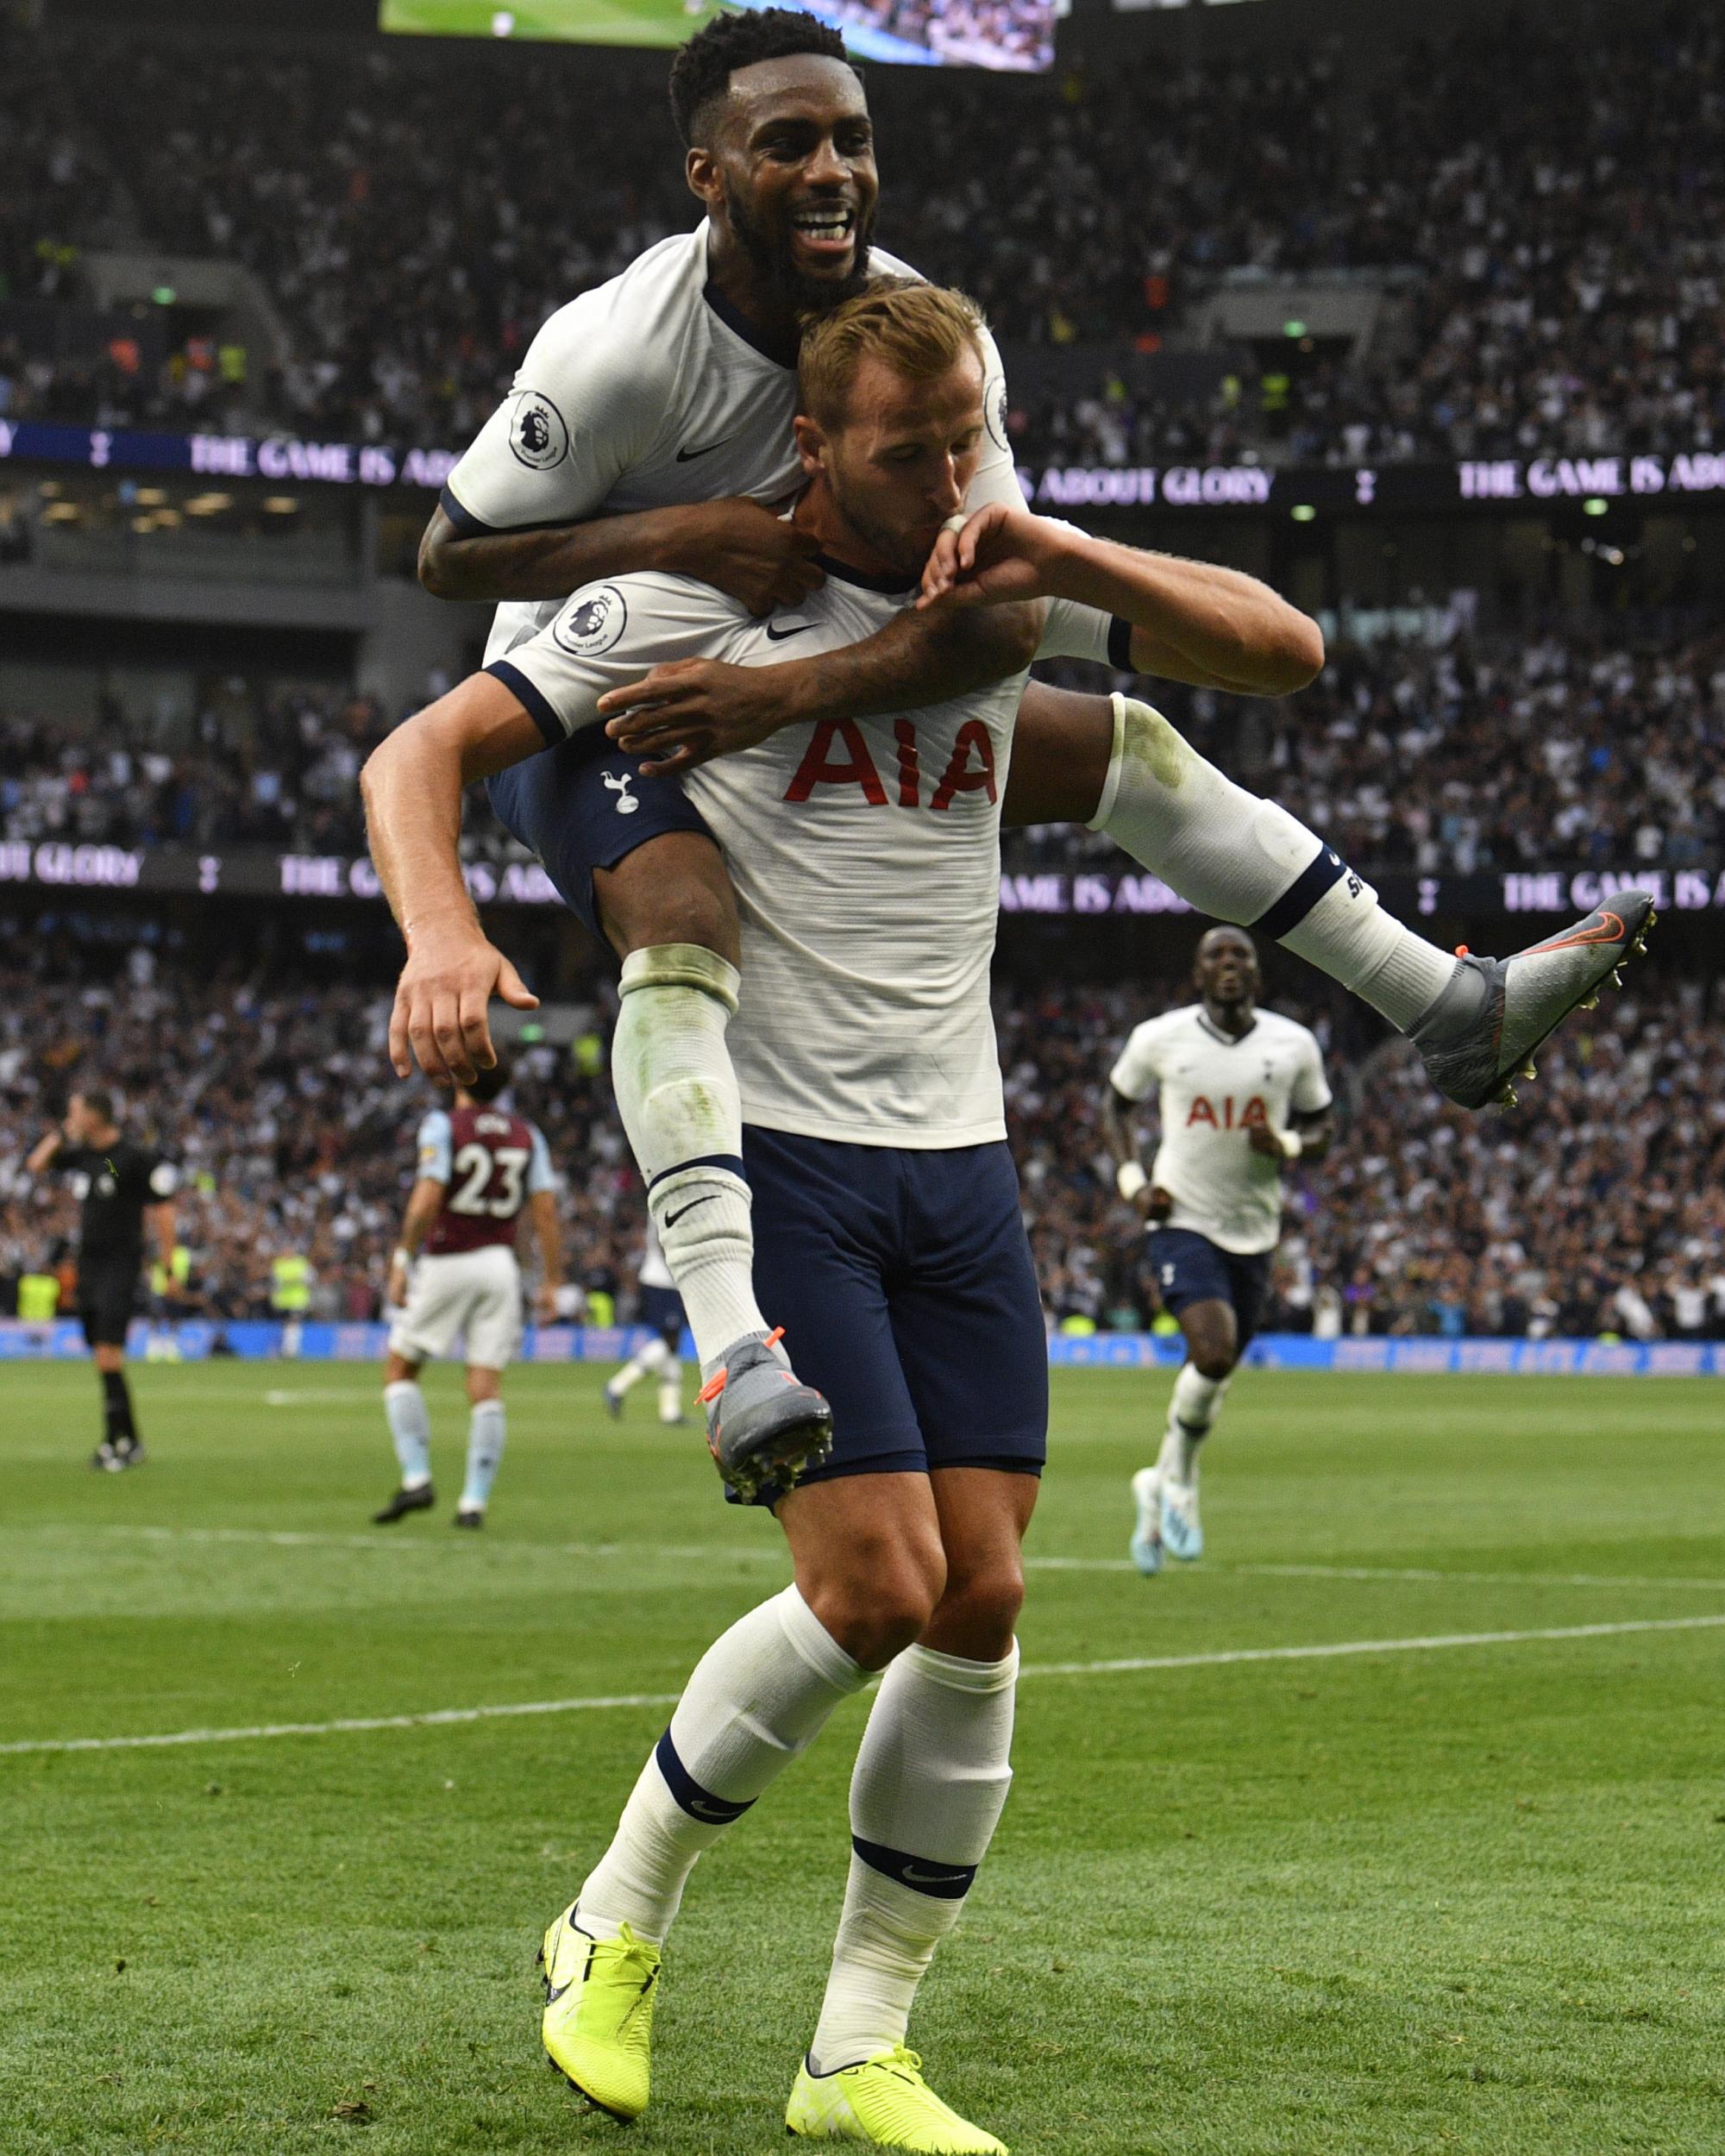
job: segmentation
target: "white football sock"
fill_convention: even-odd
[[[863,1685],[867,1673],[837,1645],[793,1586],[745,1615],[708,1649],[690,1679],[670,1723],[627,1801],[612,1843],[580,1889],[578,1903],[582,1927],[599,1938],[614,1938],[625,1921],[642,1939],[663,1943],[695,1861],[756,1799],[781,1770],[811,1742],[838,1702]]]
[[[669,1373],[662,1378],[658,1388],[658,1413],[661,1423],[674,1424],[681,1420],[682,1416],[682,1393],[680,1363],[673,1360]]]
[[[386,1413],[401,1473],[401,1487],[411,1489],[424,1487],[431,1482],[429,1447],[430,1433],[428,1411],[421,1388],[416,1380],[396,1380],[383,1389]]]
[[[736,1003],[740,975],[725,961],[699,945],[667,944],[632,952],[621,970],[619,1012],[612,1050],[612,1085],[618,1107],[648,1188],[649,1206],[704,1367],[717,1364],[740,1338],[768,1330],[753,1295],[750,1197],[743,1166],[740,1094],[724,1036]]]
[[[813,2070],[827,2074],[866,2059],[904,2040],[914,1994],[938,1944],[952,1929],[1003,1809],[1011,1781],[1010,1754],[1019,1658],[1016,1645],[1000,1663],[977,1663],[913,1645],[892,1663],[881,1682],[860,1748],[850,1792],[853,1853],[830,1977],[810,2055]]]
[[[1337,980],[1406,1032],[1429,1010],[1454,974],[1457,962],[1382,910],[1374,890],[1288,811],[1239,787],[1204,758],[1153,708],[1116,693],[1114,749],[1092,829],[1101,830],[1200,911],[1224,921],[1254,928]]]
[[[498,1471],[506,1440],[506,1415],[501,1398],[480,1401],[472,1406],[465,1479],[459,1501],[460,1509],[484,1509]]]
[[[675,1360],[662,1338],[650,1338],[609,1381],[606,1389],[617,1397],[623,1397],[643,1378],[651,1372],[663,1373],[668,1363],[675,1368]]]
[[[1197,1476],[1197,1451],[1218,1413],[1230,1379],[1213,1380],[1204,1377],[1189,1361],[1182,1365],[1175,1382],[1164,1437],[1157,1464],[1158,1470],[1181,1484],[1195,1485]]]

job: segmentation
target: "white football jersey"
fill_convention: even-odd
[[[1002,1088],[988,994],[998,910],[1000,812],[1024,673],[986,690],[903,715],[794,724],[757,747],[699,767],[682,781],[725,853],[742,921],[743,990],[728,1038],[749,1124],[845,1142],[926,1149],[951,1148],[1005,1137]],[[519,697],[551,742],[595,722],[597,699],[657,661],[700,656],[756,666],[851,644],[874,633],[914,598],[915,586],[889,588],[824,556],[827,583],[800,606],[761,622],[713,588],[688,578],[646,573],[588,587],[568,600],[552,624],[486,669]],[[1110,618],[1086,607],[1051,603],[1041,655],[1105,656]],[[633,776],[622,759],[603,779],[628,814]]]
[[[1284,1131],[1293,1112],[1315,1113],[1332,1102],[1319,1044],[1308,1028],[1260,1007],[1250,1029],[1237,1040],[1214,1026],[1200,1004],[1146,1021],[1132,1032],[1111,1074],[1112,1087],[1128,1100],[1139,1100],[1157,1087],[1161,1132],[1151,1181],[1170,1194],[1175,1204],[1164,1225],[1198,1232],[1224,1250],[1244,1255],[1270,1250],[1278,1240],[1283,1203],[1280,1163],[1253,1150],[1248,1134],[1256,1125]]]
[[[610,282],[580,295],[552,315],[532,341],[511,391],[453,471],[442,498],[445,513],[463,534],[515,530],[743,494],[768,504],[783,503],[804,484],[792,433],[797,375],[783,354],[768,349],[708,279],[706,224],[656,244]],[[1006,431],[1007,390],[999,352],[983,332],[988,439],[967,505],[1023,501]],[[551,622],[561,601],[506,602],[497,608],[486,655],[488,662]],[[875,248],[870,267],[886,275],[916,276],[907,265]]]

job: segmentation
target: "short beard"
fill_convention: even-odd
[[[827,312],[865,290],[871,274],[869,265],[874,220],[872,210],[858,218],[851,271],[843,280],[810,277],[798,270],[785,247],[775,245],[727,179],[724,193],[730,226],[762,287],[763,295],[793,317]]]

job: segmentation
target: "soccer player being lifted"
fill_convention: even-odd
[[[1137,1026],[1112,1069],[1106,1119],[1120,1192],[1151,1223],[1146,1250],[1164,1307],[1179,1321],[1188,1356],[1177,1376],[1158,1459],[1132,1479],[1138,1517],[1129,1551],[1145,1575],[1159,1570],[1164,1553],[1195,1560],[1203,1550],[1197,1497],[1197,1449],[1212,1427],[1232,1374],[1258,1324],[1282,1219],[1283,1169],[1290,1161],[1320,1158],[1332,1142],[1331,1095],[1317,1039],[1306,1027],[1256,1005],[1260,971],[1252,940],[1236,927],[1214,928],[1200,942],[1193,975],[1200,1000]],[[1149,1175],[1139,1160],[1134,1116],[1155,1087],[1161,1139]]]
[[[741,960],[731,1041],[742,1105],[729,1144],[754,1194],[756,1250],[730,1249],[725,1292],[761,1297],[796,1331],[806,1376],[832,1407],[833,1449],[794,1482],[718,1449],[735,1494],[772,1505],[790,1543],[796,1583],[731,1626],[703,1658],[626,1804],[614,1839],[545,1938],[547,2051],[592,2103],[628,2119],[648,2103],[651,2012],[663,1946],[697,1857],[731,1831],[844,1700],[883,1669],[851,1782],[850,1877],[824,2006],[786,2112],[794,2134],[935,2153],[1000,2150],[931,2091],[905,2039],[914,1992],[987,1851],[1009,1785],[1023,1537],[1046,1448],[1047,1363],[1039,1301],[1009,1152],[988,987],[998,909],[1000,817],[1023,674],[909,713],[798,724],[694,769],[647,814],[693,816],[721,849],[741,899]],[[364,780],[375,858],[398,920],[434,921],[474,982],[501,976],[462,883],[457,849],[461,786],[600,725],[602,699],[656,652],[769,667],[780,627],[835,651],[917,608],[921,569],[927,610],[1045,600],[1044,652],[1092,656],[1122,619],[1140,627],[1163,617],[1162,572],[1150,558],[1009,506],[960,515],[984,444],[985,350],[975,310],[958,295],[904,282],[848,301],[810,329],[803,346],[797,449],[809,484],[794,514],[826,572],[823,586],[768,622],[688,576],[638,573],[575,595],[549,626],[398,730],[369,761]],[[391,1023],[395,1057],[435,1062],[453,1031],[443,982],[409,956]],[[467,1054],[490,1053],[481,1000]]]
[[[458,1338],[462,1344],[470,1415],[465,1477],[452,1525],[467,1530],[481,1528],[507,1437],[502,1375],[519,1348],[522,1331],[522,1283],[516,1247],[522,1216],[530,1217],[541,1252],[538,1315],[546,1323],[554,1318],[561,1257],[555,1177],[545,1138],[535,1125],[500,1104],[511,1072],[501,1057],[455,1091],[450,1109],[436,1108],[423,1119],[417,1137],[417,1175],[391,1263],[387,1300],[398,1313],[389,1333],[383,1402],[401,1474],[398,1487],[373,1520],[385,1526],[435,1505],[429,1414],[418,1377],[424,1361],[448,1355]]]
[[[96,1469],[116,1473],[140,1464],[145,1457],[124,1368],[126,1339],[136,1301],[147,1225],[155,1242],[167,1298],[177,1298],[173,1198],[180,1180],[177,1167],[154,1148],[126,1138],[116,1119],[113,1097],[104,1087],[87,1087],[71,1095],[61,1128],[47,1132],[27,1158],[28,1172],[39,1175],[53,1166],[68,1174],[81,1208],[77,1262],[79,1316],[104,1389],[104,1434],[90,1463]]]
[[[706,1376],[729,1370],[709,1433],[735,1464],[751,1452],[789,1468],[827,1442],[827,1407],[767,1336],[785,1313],[715,1290],[750,1247],[750,1190],[735,1146],[737,1086],[724,1035],[738,993],[737,899],[718,856],[674,780],[706,759],[812,724],[846,726],[1021,678],[1043,632],[1039,602],[902,611],[844,649],[811,636],[799,612],[828,573],[806,525],[777,513],[800,482],[792,429],[800,322],[860,291],[871,271],[913,273],[872,244],[878,184],[867,99],[837,33],[806,13],[772,9],[720,16],[690,39],[672,64],[671,103],[705,221],[554,314],[534,339],[511,392],[455,470],[422,544],[422,577],[442,597],[499,603],[485,656],[495,664],[555,624],[571,657],[638,651],[600,712],[612,723],[493,781],[492,805],[623,962],[615,1090],[670,1269],[684,1297]],[[1440,1089],[1470,1107],[1500,1096],[1545,1036],[1632,951],[1649,923],[1651,900],[1624,893],[1570,932],[1506,962],[1454,958],[1395,921],[1334,852],[1283,810],[1234,786],[1145,704],[1026,688],[1003,807],[1007,824],[1088,823],[1212,917],[1251,924],[1351,987],[1414,1039]],[[1096,651],[1120,667],[1234,693],[1283,695],[1307,684],[1323,661],[1316,626],[1253,579],[1205,564],[1140,555],[1141,614]],[[426,916],[404,924],[425,1034],[415,1047],[440,1081],[471,1076],[486,996],[530,1000],[517,975]],[[767,623],[768,667],[692,652],[673,623],[656,650],[630,634],[618,579],[643,571],[698,578]],[[983,329],[984,429],[965,505],[1021,506],[998,354]]]

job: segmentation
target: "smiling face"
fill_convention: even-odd
[[[805,469],[827,492],[837,517],[883,570],[912,581],[919,575],[944,523],[961,508],[982,453],[983,369],[979,352],[968,346],[945,372],[925,380],[908,379],[881,357],[864,357],[843,394],[842,408],[824,424],[805,415],[796,421],[798,446]]]
[[[762,296],[790,313],[831,306],[860,289],[865,279],[878,188],[871,125],[861,83],[848,64],[825,56],[800,54],[740,67],[731,76],[726,91],[703,113],[702,138],[687,154],[687,183],[704,203],[721,241],[735,241],[763,288]]]

